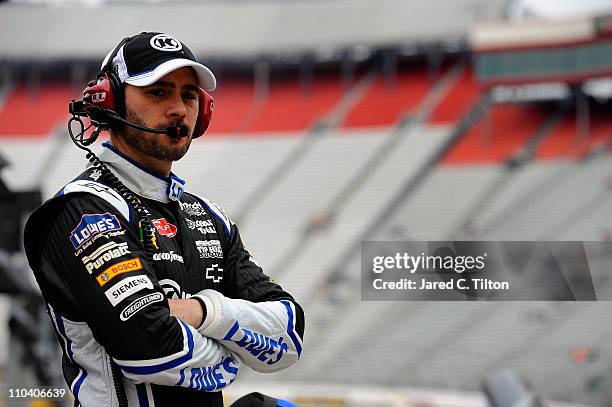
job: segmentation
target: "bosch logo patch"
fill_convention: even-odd
[[[95,278],[100,286],[104,286],[107,282],[111,280],[116,276],[121,274],[130,272],[142,269],[142,264],[139,258],[134,258],[129,260],[123,261],[112,266],[107,269]]]
[[[158,219],[151,220],[156,229],[159,234],[167,237],[171,238],[175,236],[177,232],[177,226],[167,222],[166,218],[162,218]]]

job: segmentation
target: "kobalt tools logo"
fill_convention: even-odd
[[[199,202],[189,203],[183,202],[179,202],[180,207],[182,211],[191,216],[202,216],[206,214],[205,210]]]
[[[115,306],[128,297],[133,294],[146,288],[153,289],[153,285],[148,276],[141,275],[139,276],[131,276],[125,278],[107,290],[105,294],[113,306]]]
[[[128,260],[116,264],[108,268],[98,276],[96,278],[100,286],[104,286],[106,284],[116,276],[124,273],[142,269],[142,265],[139,258],[136,258]]]
[[[156,219],[152,220],[152,222],[159,234],[171,238],[175,236],[177,232],[177,226],[167,222],[166,218]]]
[[[223,254],[220,242],[219,240],[211,240],[209,241],[196,241],[196,246],[200,254],[200,258],[223,258]]]
[[[182,44],[175,38],[169,35],[163,34],[158,34],[151,38],[150,45],[154,48],[161,51],[178,51],[182,49]]]
[[[111,241],[101,246],[97,249],[89,256],[85,256],[81,259],[89,274],[98,269],[108,262],[112,260],[131,253],[128,249],[127,243],[117,243]]]
[[[94,236],[102,233],[120,229],[121,227],[117,218],[113,215],[109,213],[102,214],[87,214],[83,215],[79,223],[71,233],[70,238],[72,244],[75,249],[77,249]]]
[[[168,261],[172,262],[177,261],[181,263],[184,263],[183,258],[182,256],[177,254],[173,251],[171,251],[167,253],[155,253],[153,256],[153,260],[159,261],[162,260]]]
[[[156,293],[149,294],[137,299],[125,308],[124,308],[120,314],[120,318],[122,321],[126,321],[139,311],[144,308],[154,303],[163,301],[163,295],[158,292],[154,292]]]
[[[213,264],[212,267],[207,267],[206,270],[206,279],[212,280],[215,283],[219,283],[223,278],[223,268],[219,268],[217,264]]]

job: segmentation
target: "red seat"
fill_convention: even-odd
[[[30,92],[26,86],[18,86],[10,93],[6,102],[0,113],[0,136],[22,136],[45,137],[49,135],[56,126],[65,126],[68,115],[68,102],[79,95],[69,84],[49,84]]]

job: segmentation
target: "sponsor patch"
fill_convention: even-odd
[[[89,175],[88,177],[93,180],[96,181],[102,176],[102,172],[98,169],[94,169]]]
[[[167,222],[166,218],[162,218],[158,219],[151,220],[156,229],[158,233],[169,238],[171,238],[175,236],[177,232],[177,226]]]
[[[165,34],[158,34],[153,36],[150,41],[150,45],[155,49],[162,51],[166,51],[173,52],[182,50],[182,45],[180,41],[173,37],[169,35]]]
[[[124,230],[121,230],[117,231],[108,232],[100,234],[99,234],[95,236],[89,241],[87,242],[81,247],[75,251],[75,257],[78,257],[94,243],[96,242],[96,240],[103,237],[107,239],[110,239],[117,236],[122,236],[124,235],[126,231]]]
[[[113,306],[115,306],[131,295],[146,288],[153,289],[153,284],[147,275],[139,275],[137,276],[128,276],[105,291],[105,294]]]
[[[142,269],[142,265],[139,258],[134,258],[115,264],[107,269],[95,278],[100,286],[104,286],[106,284],[116,276],[125,273],[133,271]]]
[[[219,283],[223,278],[223,268],[219,268],[217,264],[213,264],[212,267],[207,267],[206,270],[206,279],[212,280],[215,283]]]
[[[257,332],[241,327],[237,320],[226,334],[223,339],[232,341],[241,348],[243,348],[259,360],[265,362],[269,365],[277,364],[289,350],[288,344],[284,342],[283,336],[279,336],[277,340]]]
[[[107,212],[103,214],[86,214],[82,216],[80,222],[70,234],[70,240],[74,248],[77,249],[95,236],[108,232],[122,229],[116,216]]]
[[[162,253],[157,253],[153,254],[153,260],[159,261],[163,260],[171,262],[177,261],[181,263],[184,263],[183,257],[181,255],[177,254],[173,251]]]
[[[144,296],[137,299],[131,303],[125,308],[120,312],[120,318],[122,321],[126,321],[139,311],[144,308],[153,303],[159,302],[163,300],[163,296],[160,292],[156,292]]]
[[[171,182],[168,186],[167,190],[167,194],[170,200],[175,201],[179,201],[181,196],[184,191],[184,181],[176,178],[172,174],[170,177]]]
[[[207,241],[197,241],[195,242],[201,258],[223,258],[223,254],[221,244],[219,240],[211,240]]]
[[[202,234],[212,234],[216,233],[216,231],[211,220],[193,220],[186,218],[185,220],[189,228],[193,230],[197,228]]]
[[[85,266],[90,275],[95,270],[97,270],[110,261],[128,254],[130,253],[127,243],[118,243],[111,241],[101,246],[88,256],[83,256],[81,260]]]
[[[183,299],[190,298],[192,294],[185,293],[177,282],[171,279],[160,279],[159,283],[166,297],[170,299]]]
[[[206,213],[203,207],[199,202],[189,203],[183,202],[179,202],[180,208],[186,214],[190,216],[201,216],[206,215]]]

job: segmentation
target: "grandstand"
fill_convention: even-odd
[[[508,34],[506,16],[530,24],[533,12],[553,27],[535,47],[572,51],[581,44],[611,44],[611,9],[598,3],[578,20],[600,25],[593,38],[556,43],[556,35],[579,23],[548,19],[543,3],[488,1],[382,1],[379,9],[356,0],[366,16],[352,12],[350,2],[332,0],[317,2],[212,2],[204,5],[181,1],[185,15],[207,12],[222,19],[240,20],[256,7],[278,16],[277,31],[256,30],[255,38],[247,39],[248,26],[232,37],[213,19],[221,44],[210,45],[213,70],[220,73],[211,128],[172,169],[187,182],[187,188],[220,204],[239,226],[245,244],[267,273],[289,290],[305,308],[307,323],[303,359],[290,370],[265,376],[247,371],[227,396],[230,400],[252,388],[299,400],[299,406],[484,406],[481,381],[499,369],[512,369],[526,382],[531,393],[554,405],[612,406],[612,389],[609,310],[606,302],[505,302],[361,301],[360,247],[361,241],[458,240],[609,241],[612,237],[612,115],[612,93],[590,95],[583,85],[591,79],[612,76],[612,60],[595,74],[537,75],[565,90],[560,97],[533,90],[533,78],[513,78],[502,63],[487,65],[487,58],[511,58],[533,40]],[[22,39],[23,46],[41,58],[26,57],[16,44],[0,44],[0,155],[11,164],[0,173],[10,190],[40,189],[45,200],[85,166],[83,154],[72,145],[66,133],[67,101],[78,97],[86,80],[95,75],[96,63],[116,41],[87,31],[77,48],[90,41],[91,48],[82,54],[61,43],[84,23],[78,20],[89,11],[80,4],[71,16],[50,5],[34,6],[16,3],[0,4],[0,27],[10,27],[11,34],[25,31],[19,24],[48,14],[59,18],[39,48]],[[141,25],[128,23],[144,2],[121,5],[109,0],[99,5],[102,14],[126,16],[118,32],[139,31]],[[609,250],[589,264],[598,294],[612,291]],[[167,29],[204,50],[210,44],[178,24]],[[12,352],[0,355],[5,381],[16,376]],[[330,12],[313,40],[303,26],[317,22],[327,4]],[[366,26],[368,12],[389,23],[386,29]],[[161,20],[170,4],[151,6],[153,20]],[[458,11],[446,21],[437,21],[440,6]],[[585,57],[575,70],[599,62]],[[521,47],[499,45],[509,40],[523,42]],[[356,34],[347,39],[339,21]],[[412,25],[391,16],[403,12]],[[294,49],[280,33],[291,32]],[[500,90],[512,90],[512,97],[500,98]],[[11,346],[26,348],[12,337]]]

